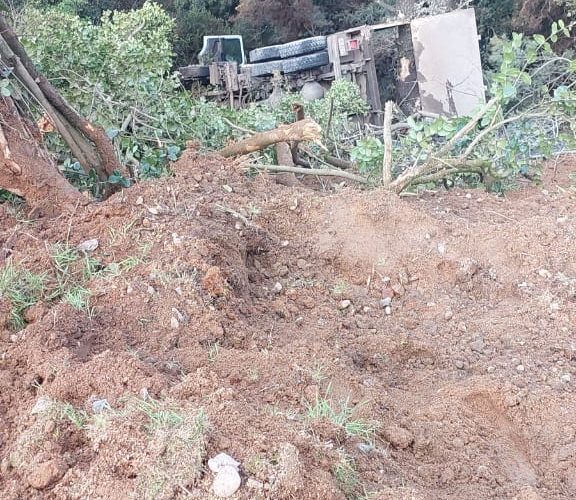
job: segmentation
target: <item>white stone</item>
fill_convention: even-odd
[[[38,398],[34,406],[31,411],[31,414],[34,415],[44,413],[48,411],[52,405],[52,400],[49,398],[45,396],[40,396],[42,397]]]
[[[240,463],[227,454],[225,453],[221,453],[208,460],[208,465],[211,471],[216,473],[220,471],[223,467],[227,466],[231,466],[237,469],[239,467]]]
[[[92,252],[98,248],[99,244],[98,240],[96,239],[91,239],[83,242],[79,244],[77,248],[79,251],[86,252]]]
[[[221,468],[216,475],[212,487],[213,493],[220,498],[232,497],[240,487],[241,483],[241,478],[238,472],[234,466],[228,465]]]

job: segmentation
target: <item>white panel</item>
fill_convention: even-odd
[[[469,116],[485,98],[484,86],[474,9],[464,9],[441,15],[412,20],[411,26],[421,100],[422,111],[444,115]]]

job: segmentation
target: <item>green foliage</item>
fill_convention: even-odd
[[[377,428],[375,424],[366,420],[354,418],[354,410],[350,405],[349,400],[345,400],[338,403],[333,402],[330,398],[330,387],[325,397],[317,396],[314,404],[308,405],[306,417],[311,420],[316,419],[326,419],[330,421],[334,424],[343,428],[346,432],[348,436],[357,436],[369,442],[373,440],[375,432]]]
[[[25,310],[39,301],[43,293],[46,279],[45,274],[38,274],[16,267],[11,263],[7,263],[0,271],[0,297],[9,301],[11,307],[10,312],[9,327],[16,331],[22,329],[26,323],[23,316]]]
[[[382,165],[384,154],[384,147],[380,139],[369,136],[359,140],[351,150],[350,157],[352,161],[356,162],[360,171],[365,174],[371,174],[377,171],[378,167]]]
[[[178,142],[182,143],[188,135],[181,123],[180,117],[192,109],[191,103],[185,94],[179,92],[180,85],[176,77],[169,75],[172,55],[171,36],[173,22],[157,4],[148,1],[140,10],[126,12],[105,12],[98,26],[58,8],[42,12],[30,7],[25,12],[22,40],[28,52],[43,73],[53,81],[64,96],[84,115],[107,130],[124,160],[142,168],[137,173],[138,178],[162,174],[167,158],[176,156],[174,148]],[[73,158],[65,158],[65,149],[58,138],[52,137],[47,140],[64,158],[61,167],[69,179],[81,187],[95,186],[92,174],[85,174]],[[109,182],[127,184],[119,175],[112,175]]]
[[[346,499],[353,500],[360,500],[361,496],[362,486],[359,474],[355,460],[349,455],[341,451],[339,461],[333,466],[332,470],[335,478]]]
[[[171,10],[175,20],[175,30],[176,36],[175,40],[176,66],[184,66],[197,62],[197,56],[202,47],[204,35],[220,35],[233,34],[233,29],[228,20],[234,14],[234,10],[238,2],[234,0],[225,0],[220,2],[213,0],[174,0]]]

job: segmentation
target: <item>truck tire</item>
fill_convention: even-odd
[[[272,75],[276,71],[282,72],[283,68],[282,61],[268,61],[270,62],[265,62],[253,64],[248,64],[243,66],[243,68],[248,69],[252,76],[256,77],[261,76]]]
[[[318,36],[284,44],[279,47],[279,54],[282,59],[285,59],[316,52],[326,49],[327,45],[327,41],[325,36]]]
[[[281,58],[280,57],[280,50],[279,52],[280,45],[274,45],[255,49],[249,52],[249,59],[251,63],[262,62]]]
[[[282,65],[284,73],[291,73],[323,66],[329,64],[329,57],[327,51],[325,51],[316,53],[293,58],[282,61]]]
[[[182,80],[188,80],[208,78],[210,75],[209,66],[199,65],[189,65],[191,66],[182,67],[177,70],[180,72]]]

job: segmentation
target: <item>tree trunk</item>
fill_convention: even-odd
[[[122,171],[121,165],[116,157],[113,146],[102,128],[94,126],[83,117],[62,98],[47,79],[38,72],[15,33],[4,17],[0,13],[0,55],[3,61],[12,67],[15,74],[26,88],[40,103],[70,148],[72,152],[87,173],[94,168],[100,181],[105,183],[105,195],[109,195],[120,186],[107,184],[108,177],[113,174],[115,170]]]
[[[293,141],[319,141],[321,137],[321,128],[313,119],[305,119],[289,125],[283,125],[273,130],[255,134],[252,136],[229,145],[218,152],[222,156],[227,157],[243,155],[258,151],[275,144],[283,142],[289,143]]]
[[[58,170],[45,150],[41,147],[40,142],[39,132],[35,124],[21,116],[11,98],[0,98],[0,187],[23,197],[36,211],[40,211],[44,215],[54,215],[86,204],[90,201],[70,184]]]

